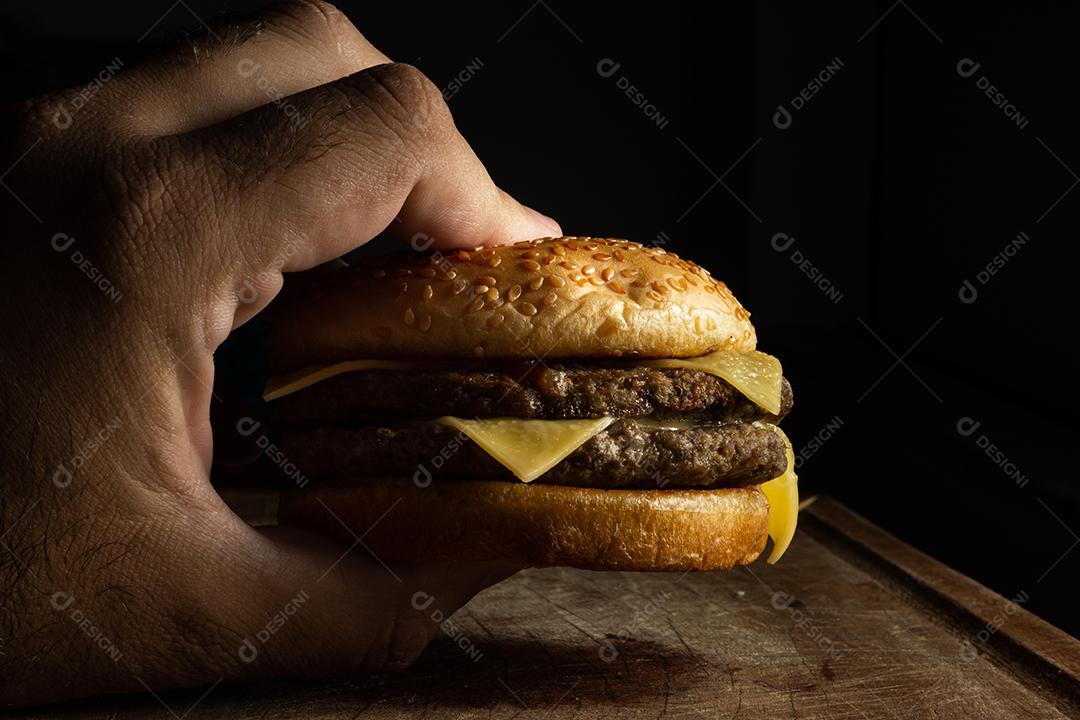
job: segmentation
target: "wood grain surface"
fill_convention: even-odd
[[[677,574],[587,572],[568,569],[529,570],[481,594],[453,618],[450,633],[438,638],[413,668],[404,673],[305,683],[221,686],[190,691],[101,699],[20,715],[35,718],[379,718],[898,718],[1080,718],[1080,643],[1003,598],[913,549],[834,502],[823,498],[804,512],[796,541],[779,565],[756,564],[733,572]]]

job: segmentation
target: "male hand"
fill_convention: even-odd
[[[446,567],[433,563],[387,570],[361,548],[353,551],[285,527],[255,530],[232,513],[210,485],[213,353],[231,331],[264,308],[282,286],[282,273],[313,268],[367,241],[389,225],[406,240],[422,233],[445,247],[503,243],[560,233],[557,223],[521,205],[497,188],[458,131],[438,90],[416,68],[392,63],[329,4],[295,0],[244,23],[215,27],[211,37],[148,64],[124,69],[93,86],[30,100],[6,112],[0,149],[6,192],[0,194],[0,220],[7,231],[0,253],[5,300],[0,321],[0,416],[5,434],[0,461],[0,704],[25,705],[98,693],[208,684],[223,678],[318,674],[401,668],[414,659],[436,631],[435,609],[447,616],[480,589],[515,570],[502,564]]]

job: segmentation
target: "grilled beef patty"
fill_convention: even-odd
[[[588,487],[645,489],[735,487],[758,484],[781,474],[786,468],[785,447],[779,435],[767,426],[740,422],[675,430],[652,427],[632,419],[618,419],[533,482]],[[458,430],[433,422],[417,422],[388,427],[333,427],[295,428],[285,434],[282,445],[289,458],[311,478],[385,475],[414,477],[421,482],[451,480],[455,478],[517,481],[511,472]]]
[[[432,418],[449,415],[466,418],[512,417],[524,419],[570,419],[608,416],[731,422],[760,420],[776,424],[791,409],[793,402],[790,384],[783,380],[781,413],[773,415],[756,405],[720,377],[698,370],[646,368],[623,365],[549,364],[534,363],[474,370],[357,371],[335,376],[275,401],[278,417],[287,423],[301,425],[352,425]]]

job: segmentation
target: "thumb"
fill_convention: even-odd
[[[362,671],[402,670],[416,659],[437,632],[440,625],[479,591],[515,573],[520,567],[505,561],[447,564],[435,562],[392,564],[370,552],[359,533],[351,546],[342,546],[298,529],[274,526],[252,530],[244,572],[236,578],[236,595],[250,603],[250,613],[237,631],[235,676],[256,677],[315,676]]]

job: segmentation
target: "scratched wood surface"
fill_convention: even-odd
[[[40,718],[349,718],[781,718],[1080,718],[1080,642],[906,545],[832,501],[823,498],[803,513],[798,538],[781,564],[708,574],[596,573],[565,569],[530,570],[483,593],[452,619],[459,636],[439,638],[412,669],[404,673],[313,683],[218,686],[201,699],[206,689],[97,700],[25,715]],[[989,621],[998,628],[979,637]]]

